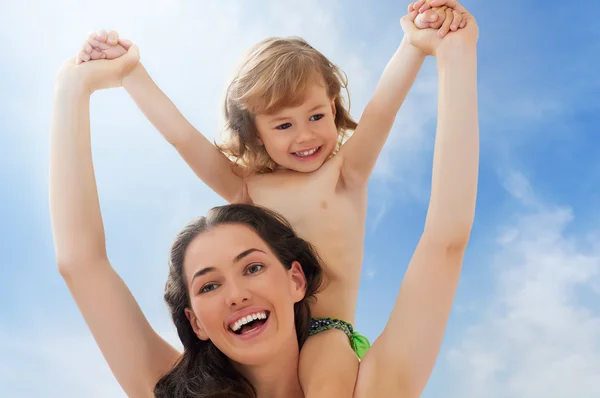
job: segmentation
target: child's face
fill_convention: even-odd
[[[300,172],[311,172],[317,170],[326,160],[336,147],[338,132],[334,121],[335,115],[334,101],[328,96],[326,88],[323,84],[315,83],[307,89],[306,97],[302,104],[296,107],[285,108],[273,114],[258,114],[255,118],[256,126],[262,142],[269,156],[279,167]]]

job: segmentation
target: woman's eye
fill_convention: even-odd
[[[317,121],[323,118],[325,116],[322,114],[318,114],[311,116],[310,120],[313,121]]]
[[[213,283],[214,284],[209,284],[205,285],[201,288],[200,293],[206,293],[215,290],[217,287],[217,285]]]
[[[252,264],[247,268],[247,272],[250,274],[254,274],[259,272],[260,271],[264,268],[264,266],[260,264]]]
[[[279,130],[284,130],[289,128],[291,127],[291,123],[285,123],[280,125],[279,125],[275,128]]]

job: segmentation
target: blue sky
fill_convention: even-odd
[[[479,59],[481,166],[477,216],[457,296],[439,359],[424,397],[555,398],[600,396],[600,235],[598,214],[600,163],[594,160],[599,146],[600,82],[594,70],[600,60],[600,32],[580,16],[594,9],[591,2],[547,2],[543,5],[509,0],[495,4],[472,0],[464,3],[477,18],[480,26]],[[268,35],[297,35],[305,38],[343,68],[349,76],[354,116],[359,116],[381,72],[403,36],[398,22],[409,2],[306,1],[200,2],[167,0],[116,2],[27,1],[7,4],[0,17],[0,146],[0,183],[4,188],[0,211],[2,261],[0,265],[0,397],[117,397],[123,394],[96,347],[55,267],[47,201],[48,136],[53,79],[62,61],[74,54],[88,31],[103,27],[116,29],[139,44],[146,69],[192,123],[211,139],[220,126],[219,107],[226,81],[245,48]],[[95,164],[111,262],[135,295],[152,325],[172,343],[178,342],[161,297],[171,239],[186,221],[223,202],[200,182],[144,118],[122,89],[95,93],[92,102],[92,132]],[[428,198],[437,101],[435,60],[428,59],[398,118],[371,180],[364,269],[357,314],[357,328],[374,340],[384,326],[423,225]]]

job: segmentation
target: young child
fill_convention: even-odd
[[[314,244],[324,263],[327,281],[312,309],[311,336],[302,348],[299,367],[300,382],[307,397],[352,397],[359,364],[370,343],[353,330],[354,317],[363,257],[368,180],[397,114],[425,58],[425,54],[404,40],[389,62],[359,122],[354,122],[344,104],[342,90],[348,88],[344,74],[323,55],[300,38],[269,38],[255,45],[246,55],[227,90],[224,107],[228,138],[222,146],[216,147],[193,127],[151,79],[141,63],[122,80],[123,85],[147,117],[205,183],[230,203],[239,202],[256,204],[275,210],[289,220],[301,237]],[[102,31],[96,36],[90,36],[79,55],[78,63],[101,58],[113,59],[125,53],[131,43]],[[415,23],[420,28],[440,28],[440,36],[462,27],[461,14],[444,7],[424,12]],[[409,12],[421,9],[424,0],[409,5]]]

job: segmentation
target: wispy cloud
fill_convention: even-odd
[[[532,188],[529,181],[527,179],[523,174],[512,171],[503,179],[504,187],[512,197],[518,200],[521,204],[531,206],[537,202]]]
[[[457,396],[465,397],[532,398],[600,397],[600,382],[597,375],[600,364],[600,314],[592,303],[600,298],[592,288],[598,281],[600,269],[600,241],[568,234],[566,230],[573,219],[572,211],[569,207],[551,205],[534,198],[529,184],[524,176],[514,172],[506,181],[510,193],[523,204],[526,210],[515,215],[499,235],[497,242],[498,248],[493,255],[496,284],[492,302],[481,314],[483,319],[470,327],[461,342],[450,350],[447,359],[456,368]]]
[[[71,398],[88,397],[92,398],[121,397],[126,396],[112,374],[93,338],[88,332],[65,331],[58,333],[59,329],[53,324],[47,324],[43,329],[41,334],[36,332],[39,328],[20,334],[0,332],[0,355],[2,359],[0,363],[0,395],[4,397],[28,397]],[[166,329],[160,335],[180,349],[180,344],[174,331]],[[41,323],[36,324],[41,327]]]

